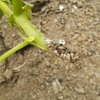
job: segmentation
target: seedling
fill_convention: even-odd
[[[14,53],[24,47],[30,44],[33,45],[34,45],[44,50],[47,50],[47,46],[46,46],[43,34],[35,27],[36,26],[32,24],[29,20],[32,14],[31,10],[31,6],[32,7],[34,6],[30,4],[21,0],[0,0],[0,10],[4,12],[3,13],[7,15],[8,17],[8,21],[12,29],[15,26],[13,25],[17,25],[20,31],[21,29],[19,36],[20,34],[21,38],[23,38],[24,41],[16,46],[14,47],[10,50],[4,54],[0,57],[0,62],[1,62]]]
[[[1,12],[3,11],[8,17],[8,21],[10,25],[11,28],[13,28],[15,24],[19,28],[19,32],[18,32],[21,37],[23,40],[23,42],[14,47],[10,50],[4,54],[0,57],[0,62],[1,62],[11,55],[17,51],[30,44],[33,45],[34,45],[42,49],[47,51],[51,51],[51,53],[68,61],[68,62],[72,62],[72,63],[76,62],[79,58],[80,57],[76,55],[76,52],[69,52],[67,48],[63,46],[65,43],[65,41],[60,39],[59,44],[57,44],[51,40],[47,41],[45,40],[43,35],[29,20],[32,14],[31,10],[31,6],[32,7],[34,6],[30,4],[21,0],[0,0],[0,8]],[[2,14],[2,13],[0,14],[1,16]]]

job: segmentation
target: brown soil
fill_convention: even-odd
[[[36,25],[39,30],[44,34],[46,38],[49,38],[57,42],[61,39],[65,39],[66,43],[65,45],[69,50],[78,52],[80,56],[80,60],[74,63],[69,63],[47,52],[43,51],[36,47],[30,46],[26,47],[12,55],[0,64],[0,100],[100,100],[100,0],[51,0],[48,2],[47,0],[43,0],[36,2],[36,0],[30,0],[31,3],[35,3],[35,6],[33,10],[33,14],[31,22]],[[7,18],[4,16],[0,21],[0,55],[7,51],[22,41],[21,37],[17,33],[17,27],[11,30],[7,22]],[[65,9],[61,10],[58,8],[62,5]]]

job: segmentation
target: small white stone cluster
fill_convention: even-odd
[[[56,43],[52,41],[52,40],[47,38],[46,41],[47,46],[48,44],[48,49],[56,55],[63,59],[64,59],[68,62],[74,63],[75,62],[80,59],[79,58],[79,57],[76,52],[69,52],[67,48],[65,46],[64,48],[65,40],[63,39],[59,39],[59,43]]]

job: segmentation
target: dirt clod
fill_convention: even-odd
[[[4,72],[4,76],[8,79],[12,79],[11,78],[13,74],[13,71],[9,69],[8,69]]]

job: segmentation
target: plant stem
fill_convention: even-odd
[[[22,13],[22,0],[12,0],[13,10],[15,15],[18,15]]]
[[[47,50],[47,47],[45,43],[43,34],[38,30],[37,30],[36,26],[31,23],[27,18],[23,12],[22,13],[18,15],[17,13],[17,15],[13,14],[13,12],[6,3],[5,3],[0,0],[0,9],[5,13],[9,16],[7,17],[11,17],[12,16],[14,21],[18,26],[22,28],[29,37],[33,37],[34,35],[35,39],[34,41],[36,45],[37,46],[42,49],[45,50]],[[13,0],[14,5],[17,6],[13,9],[19,10],[16,8],[20,6],[16,5],[15,5],[15,1],[18,2],[16,1],[18,0]],[[21,0],[18,1],[21,2]],[[16,11],[15,11],[16,13],[18,12]]]
[[[18,26],[19,24],[20,28],[21,26],[22,28],[29,37],[33,37],[34,35],[35,39],[35,41],[34,39],[35,44],[38,44],[35,46],[37,46],[44,50],[47,50],[47,46],[45,44],[44,37],[42,33],[38,30],[37,30],[36,26],[31,23],[26,17],[26,16],[23,15],[25,14],[21,14],[18,16],[13,16],[14,20]]]
[[[7,4],[1,0],[0,1],[0,8],[9,18],[13,13],[14,12],[10,9],[9,8]]]
[[[10,8],[6,3],[1,0],[0,1],[0,8],[9,18],[9,19],[11,18],[12,20],[11,21],[15,23],[17,25],[24,30],[28,37],[29,38],[31,39],[32,37],[36,38],[34,40],[30,42],[26,41],[25,41],[22,43],[16,46],[0,57],[0,62],[2,61],[17,51],[26,46],[29,44],[37,46],[42,49],[45,50],[47,50],[47,46],[46,46],[43,34],[38,30],[36,29],[35,25],[32,24],[28,19],[25,13],[23,12],[22,11],[22,0],[12,0],[13,12]]]
[[[4,54],[0,57],[0,62],[1,62],[14,53],[19,50],[28,45],[29,43],[24,41],[24,42],[21,43],[14,47],[10,50]]]

